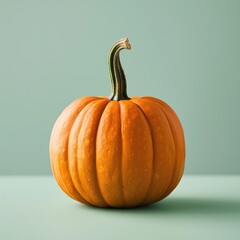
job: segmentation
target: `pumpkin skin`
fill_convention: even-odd
[[[156,202],[168,196],[178,184],[183,174],[185,157],[185,144],[182,126],[175,112],[164,102],[154,97],[133,97],[129,99],[112,100],[106,97],[84,97],[74,101],[60,115],[53,128],[50,141],[50,157],[52,170],[57,183],[68,196],[84,204],[102,207],[126,208],[144,205]]]

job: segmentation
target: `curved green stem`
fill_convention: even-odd
[[[110,77],[112,86],[112,92],[110,96],[109,97],[110,100],[118,100],[116,101],[130,99],[127,95],[127,88],[125,75],[120,62],[119,54],[120,50],[125,49],[131,49],[131,46],[128,39],[126,38],[125,38],[120,40],[114,44],[110,51],[108,60]]]

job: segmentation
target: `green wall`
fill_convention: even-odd
[[[0,0],[0,7],[0,87],[1,120],[0,129],[0,174],[51,174],[48,152],[49,137],[53,125],[60,112],[74,99],[87,95],[108,95],[110,91],[110,84],[107,65],[107,56],[112,43],[123,37],[128,37],[132,45],[132,51],[122,51],[121,56],[127,78],[129,95],[151,95],[162,99],[172,106],[179,116],[185,131],[187,154],[185,174],[240,174],[240,168],[240,105],[240,1],[205,0],[201,1],[131,1],[127,0],[117,1],[75,1],[43,0],[39,1],[27,0]]]

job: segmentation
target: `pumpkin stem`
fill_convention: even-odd
[[[128,39],[124,38],[125,39],[121,39],[114,44],[110,50],[108,61],[110,77],[112,86],[112,92],[110,96],[109,97],[110,100],[118,100],[116,101],[130,99],[127,95],[127,91],[126,80],[124,72],[122,68],[120,60],[119,55],[120,50],[125,49],[131,49],[131,46]]]

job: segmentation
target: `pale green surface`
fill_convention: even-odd
[[[240,0],[179,0],[133,1],[63,0],[0,0],[0,67],[0,106],[1,110],[0,127],[0,174],[47,174],[51,172],[48,157],[48,141],[53,124],[62,110],[75,99],[87,95],[107,95],[111,92],[107,66],[107,54],[113,42],[125,36],[129,37],[132,44],[132,51],[122,51],[122,62],[127,76],[129,95],[151,95],[162,99],[171,105],[178,114],[185,130],[187,149],[186,174],[240,174],[240,155],[239,146],[240,126],[240,110],[239,106],[240,98]]]
[[[143,208],[122,210],[110,209],[102,209],[90,207],[80,204],[69,198],[58,188],[54,180],[50,177],[0,177],[0,189],[1,195],[0,216],[0,239],[15,240],[30,240],[55,239],[62,240],[71,239],[94,240],[123,240],[169,239],[200,240],[204,239],[219,240],[238,240],[240,236],[240,176],[188,176],[183,178],[180,184],[173,194],[163,201],[159,203]]]

